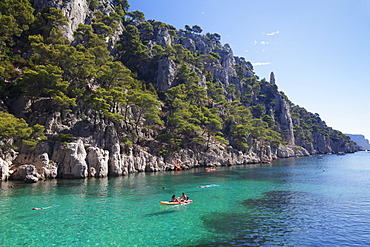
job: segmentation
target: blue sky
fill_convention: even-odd
[[[178,29],[184,29],[185,25],[199,25],[203,30],[203,34],[208,32],[221,34],[221,44],[229,43],[235,56],[243,57],[254,65],[254,70],[259,77],[269,79],[270,72],[274,72],[278,88],[285,93],[292,102],[314,113],[318,113],[327,125],[344,133],[362,134],[370,140],[370,98],[368,94],[370,90],[370,15],[370,0],[278,0],[189,0],[185,1],[167,0],[129,0],[130,11],[138,10],[144,12],[146,19],[154,19],[172,25]]]

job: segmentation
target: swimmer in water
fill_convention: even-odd
[[[202,185],[197,187],[200,188],[205,188],[218,186],[220,185],[212,184],[210,185]]]
[[[31,209],[33,210],[39,210],[51,208],[53,206],[51,206],[47,207],[35,208]]]

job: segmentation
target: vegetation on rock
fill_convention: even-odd
[[[88,0],[91,24],[80,24],[74,33],[74,38],[72,42],[66,39],[62,31],[68,21],[60,9],[48,8],[41,12],[34,12],[29,0],[3,0],[0,5],[0,97],[6,109],[11,109],[12,104],[19,98],[27,98],[35,102],[45,99],[51,99],[54,111],[77,112],[80,105],[86,105],[115,124],[124,143],[140,143],[144,130],[153,130],[149,136],[163,143],[162,151],[173,152],[181,148],[186,148],[206,150],[211,142],[215,142],[221,145],[229,145],[238,150],[247,151],[254,138],[275,147],[286,142],[283,135],[284,128],[279,116],[283,110],[276,105],[279,93],[275,84],[271,84],[264,79],[260,80],[254,73],[252,64],[243,58],[234,57],[229,44],[221,45],[219,33],[202,35],[202,28],[197,25],[191,27],[186,24],[185,30],[177,30],[172,26],[151,20],[145,21],[144,13],[139,11],[129,12],[129,5],[127,1],[111,1],[114,7],[110,13],[104,13],[99,9],[101,1]],[[293,119],[295,138],[301,140],[302,146],[314,142],[313,134],[317,133],[331,140],[341,140],[345,143],[349,142],[349,138],[327,126],[316,114],[309,113],[303,108],[290,104],[290,109]],[[30,140],[42,139],[42,127],[34,122],[32,127],[28,127],[25,121],[1,111],[2,143],[8,138],[22,139],[30,144]],[[166,91],[158,90],[158,68],[165,61],[173,65],[172,74],[174,78]],[[228,58],[235,62],[228,67],[230,80],[227,85],[219,79]],[[123,31],[114,47],[108,45],[107,40],[118,32],[120,26]],[[72,141],[71,133],[61,133],[56,141]],[[167,38],[159,42],[158,33]],[[206,48],[199,50],[200,44]]]

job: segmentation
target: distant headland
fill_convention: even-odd
[[[352,141],[356,142],[358,145],[362,147],[362,150],[370,150],[370,144],[369,140],[364,137],[366,136],[359,134],[345,134],[350,137]]]

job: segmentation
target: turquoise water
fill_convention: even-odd
[[[327,154],[320,160],[316,156],[297,158],[282,159],[267,165],[261,165],[219,168],[215,171],[207,172],[203,169],[175,172],[136,174],[125,177],[78,180],[50,180],[34,184],[25,184],[17,182],[2,182],[0,193],[0,246],[251,246],[367,246],[370,242],[370,153],[365,152],[340,156]],[[187,205],[163,206],[158,203],[162,200],[169,200],[173,194],[180,196],[183,191],[195,202]],[[43,210],[32,210],[33,207],[50,207]]]

